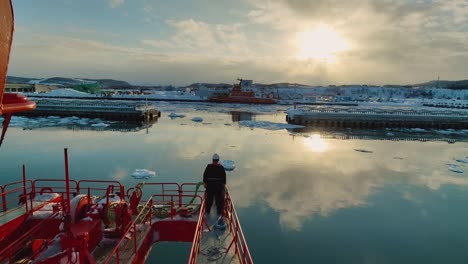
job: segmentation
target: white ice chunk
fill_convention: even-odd
[[[232,160],[225,160],[221,161],[221,162],[226,171],[231,171],[235,169],[235,162]]]
[[[131,176],[137,179],[147,179],[156,176],[156,172],[154,171],[149,170],[145,169],[136,169],[132,174]]]
[[[174,112],[172,112],[167,116],[174,119],[175,118],[182,118],[186,116],[182,114],[178,114]]]
[[[461,159],[456,159],[457,162],[466,163],[468,163],[468,156],[467,158]]]
[[[448,169],[453,172],[459,173],[463,173],[464,172],[458,165],[452,164],[448,164]]]
[[[242,126],[249,127],[253,127],[265,129],[270,130],[292,129],[297,128],[302,128],[305,126],[281,123],[277,123],[266,121],[255,121],[243,120],[238,123]]]
[[[109,124],[106,124],[101,122],[99,123],[93,124],[90,126],[94,127],[103,128],[109,126]]]

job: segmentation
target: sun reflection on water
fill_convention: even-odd
[[[312,136],[304,139],[304,144],[313,152],[325,152],[328,148],[329,146],[327,142],[322,138],[321,138],[320,134],[313,134]]]

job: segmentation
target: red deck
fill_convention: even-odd
[[[26,263],[33,260],[37,263],[56,263],[62,260],[77,258],[84,263],[144,263],[154,243],[161,242],[192,242],[192,247],[188,263],[209,263],[214,258],[202,250],[211,247],[218,246],[222,251],[216,258],[221,259],[216,263],[253,263],[228,191],[226,195],[226,208],[224,214],[228,227],[222,234],[223,244],[213,245],[214,228],[207,223],[203,199],[203,190],[197,191],[197,184],[191,183],[180,184],[174,183],[147,183],[126,190],[118,181],[69,181],[69,192],[76,195],[70,198],[70,210],[67,209],[66,181],[53,179],[39,179],[32,181],[25,178],[24,181],[0,186],[0,203],[5,210],[0,215],[0,246],[0,263]],[[148,199],[133,204],[136,209],[134,213],[130,205],[135,193]],[[67,211],[75,211],[71,220],[67,222]],[[26,197],[21,206],[16,205],[21,197]],[[125,216],[131,216],[126,223]]]

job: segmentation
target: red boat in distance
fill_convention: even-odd
[[[219,95],[215,95],[208,98],[208,101],[212,102],[221,103],[234,103],[257,104],[276,104],[277,100],[273,96],[272,94],[268,95],[263,94],[259,91],[255,92],[251,89],[249,90],[245,89],[245,86],[250,86],[252,82],[251,80],[238,79],[240,84],[234,84],[229,94]]]

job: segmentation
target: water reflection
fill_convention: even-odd
[[[286,141],[273,140],[278,148],[253,160],[249,160],[239,171],[247,172],[247,177],[231,179],[230,187],[234,189],[236,205],[249,207],[255,204],[262,204],[271,208],[279,213],[279,220],[282,226],[294,230],[300,230],[304,222],[312,219],[315,215],[328,216],[341,209],[368,206],[372,204],[372,195],[398,184],[408,185],[435,191],[447,184],[462,186],[468,186],[468,179],[452,173],[446,169],[445,163],[457,156],[462,157],[466,152],[464,143],[451,145],[441,142],[426,143],[416,142],[394,142],[388,141],[323,139],[318,134],[303,140]],[[354,151],[353,148],[363,148],[374,149],[374,153],[362,153]],[[411,197],[411,193],[402,193],[401,197]],[[325,146],[334,146],[327,150]]]
[[[321,138],[320,134],[314,134],[310,137],[308,137],[304,139],[304,144],[308,147],[309,147],[311,151],[316,152],[323,152],[327,150],[328,146],[327,142]]]
[[[236,170],[228,173],[228,185],[237,208],[270,208],[278,213],[278,220],[285,229],[301,230],[307,222],[318,216],[330,217],[344,209],[371,208],[377,195],[395,186],[412,186],[430,192],[439,192],[442,186],[453,185],[464,188],[468,186],[468,165],[464,165],[464,173],[456,174],[447,170],[446,164],[467,156],[467,143],[395,141],[383,141],[370,138],[363,140],[354,139],[342,140],[326,136],[332,133],[317,131],[311,134],[289,133],[285,130],[252,129],[240,126],[226,126],[233,118],[231,114],[224,113],[187,112],[187,117],[173,120],[165,116],[159,120],[157,125],[148,128],[148,132],[124,133],[112,130],[102,134],[87,130],[82,133],[66,130],[39,130],[25,131],[14,127],[9,130],[7,141],[0,152],[2,175],[17,175],[20,171],[11,164],[31,164],[31,177],[63,177],[63,166],[61,162],[62,147],[69,147],[71,155],[71,173],[75,178],[94,177],[120,179],[128,186],[133,186],[137,183],[128,176],[135,168],[156,168],[158,175],[157,181],[184,182],[199,182],[205,165],[210,161],[212,153],[219,153],[223,159],[236,161]],[[421,203],[422,198],[411,189],[406,188],[397,194],[410,203]],[[283,116],[258,115],[261,120],[283,122]],[[201,124],[188,121],[194,116],[201,116],[207,124]],[[374,153],[359,153],[353,149],[372,149]],[[47,169],[55,166],[55,170]]]
[[[235,111],[231,111],[230,113],[232,117],[232,122],[247,121],[254,121],[256,115],[253,113],[249,112]]]

